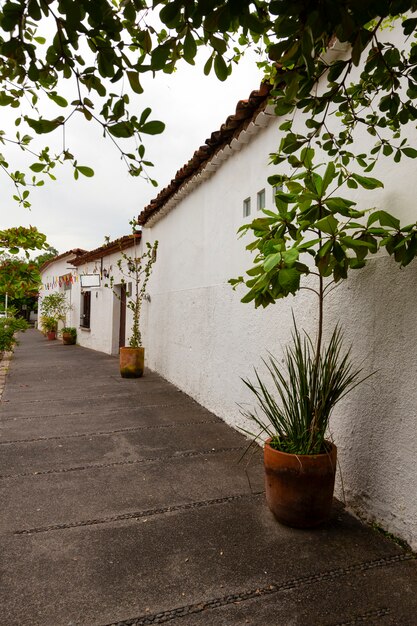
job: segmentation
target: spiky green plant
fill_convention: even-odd
[[[271,444],[274,448],[288,453],[303,454],[318,454],[326,451],[325,438],[332,410],[340,400],[368,377],[360,378],[361,370],[353,367],[350,357],[351,350],[342,353],[342,335],[340,327],[336,327],[327,346],[323,346],[318,354],[308,334],[302,336],[295,323],[291,343],[285,350],[283,365],[272,354],[264,363],[269,373],[272,384],[267,387],[259,372],[255,368],[256,384],[247,379],[242,380],[257,398],[258,406],[253,410],[242,410],[243,415],[256,423],[260,430],[256,438],[265,435],[272,438]]]

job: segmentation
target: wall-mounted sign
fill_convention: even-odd
[[[98,274],[83,274],[85,275],[80,275],[81,287],[84,288],[100,287],[100,275]]]

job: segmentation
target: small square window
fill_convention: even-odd
[[[247,217],[250,215],[251,211],[251,198],[249,197],[243,201],[243,217]]]
[[[258,211],[264,209],[265,209],[265,189],[261,189],[257,194],[257,209]]]
[[[272,188],[272,199],[275,206],[275,199],[276,193],[283,191],[283,185],[281,184],[277,185],[274,185]]]

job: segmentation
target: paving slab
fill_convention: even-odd
[[[56,434],[51,430],[48,435],[36,438],[36,432],[33,423],[25,434],[28,438],[24,440],[4,441],[0,437],[0,477],[9,476],[11,466],[15,474],[33,474],[47,471],[51,472],[87,463],[108,464],[123,462],[133,462],[156,458],[162,458],[196,452],[235,449],[239,450],[238,459],[244,454],[248,444],[244,438],[238,436],[223,423],[207,421],[199,421],[185,422],[145,425],[137,422],[132,425],[121,425],[115,430],[109,430],[103,426],[101,431],[94,431],[91,424],[71,432],[70,424]],[[9,437],[19,436],[15,427]]]
[[[139,404],[125,407],[115,406],[114,407],[95,405],[93,411],[88,409],[71,411],[68,406],[61,414],[58,407],[53,408],[55,412],[48,415],[38,413],[26,415],[26,410],[21,407],[18,415],[0,418],[0,445],[9,441],[21,441],[45,437],[63,436],[72,434],[119,430],[123,428],[131,428],[174,427],[181,424],[193,424],[216,423],[220,426],[224,423],[212,413],[193,403],[186,401],[179,403],[172,403],[168,402],[156,404],[150,399],[150,405],[143,401]]]
[[[13,356],[0,409],[0,499],[2,510],[0,529],[0,626],[126,626],[169,623],[178,626],[342,626],[358,624],[417,626],[417,569],[414,555],[358,522],[336,501],[330,522],[315,531],[299,531],[279,525],[264,503],[261,451],[257,451],[248,463],[238,461],[248,441],[156,374],[148,371],[143,379],[132,381],[119,378],[117,359],[93,351],[46,341],[37,331],[27,331]]]
[[[0,501],[4,504],[0,522],[0,532],[9,532],[41,526],[57,525],[127,513],[134,511],[173,506],[189,503],[263,491],[262,476],[252,468],[252,472],[247,475],[238,469],[236,451],[216,454],[199,454],[195,456],[179,456],[134,464],[94,467],[90,466],[84,471],[71,471],[22,477],[14,479],[2,480],[0,486]]]
[[[300,552],[300,532],[279,527],[259,496],[153,515],[126,522],[90,525],[85,527],[58,530],[19,537],[5,547],[5,560],[14,564],[14,575],[5,575],[6,584],[0,591],[3,609],[17,601],[18,607],[25,605],[17,614],[22,624],[29,608],[34,624],[104,624],[172,611],[184,606],[204,605],[229,596],[227,603],[231,611],[234,604],[260,596],[270,602],[270,593],[295,589],[304,596],[305,590],[322,582],[339,582],[339,603],[344,599],[344,588],[351,579],[356,582],[359,575],[379,570],[389,570],[392,576],[403,576],[409,587],[417,582],[415,568],[403,575],[401,569],[407,562],[399,549],[357,525],[343,513],[336,515],[330,524],[318,531],[302,533],[303,548]],[[19,589],[15,581],[26,575],[21,565],[25,553],[30,557],[30,594]],[[334,609],[335,599],[330,596],[320,602],[327,612]],[[407,593],[411,609],[417,610],[417,597]],[[207,606],[205,623],[216,623]],[[67,598],[67,603],[54,605],[55,596]],[[274,615],[274,606],[269,605],[269,619]],[[43,598],[42,607],[38,606],[39,597]],[[287,604],[287,610],[293,611],[291,604]],[[361,598],[360,611],[365,607]],[[15,607],[8,609],[13,616]],[[319,551],[322,559],[315,558]]]

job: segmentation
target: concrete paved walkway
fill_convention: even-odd
[[[245,463],[237,463],[246,445],[245,439],[184,394],[152,372],[139,380],[124,380],[119,377],[117,359],[78,347],[47,341],[36,331],[27,331],[13,357],[0,410],[0,468],[1,540],[0,626],[140,625],[169,623],[173,626],[346,626],[352,624],[417,626],[417,566],[411,555],[336,507],[330,524],[316,531],[297,531],[279,525],[264,504],[261,456],[254,457],[246,474]]]

